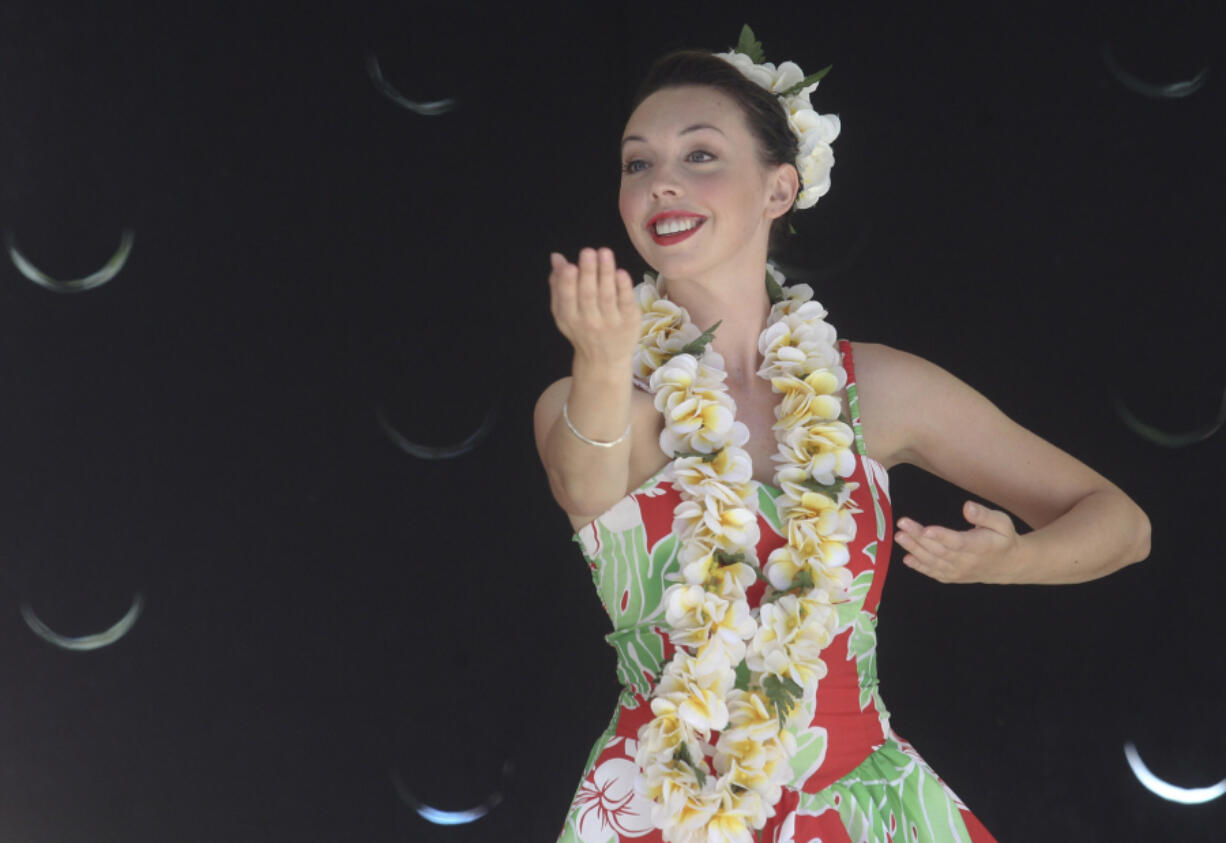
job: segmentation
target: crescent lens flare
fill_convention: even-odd
[[[1182,804],[1203,804],[1217,799],[1226,794],[1226,779],[1212,786],[1193,788],[1186,788],[1174,785],[1159,778],[1149,770],[1137,751],[1135,744],[1129,742],[1124,745],[1125,757],[1135,777],[1146,789],[1163,799]]]

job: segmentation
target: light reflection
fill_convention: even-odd
[[[380,426],[390,440],[405,452],[422,459],[438,460],[458,457],[475,449],[492,431],[497,417],[496,407],[491,407],[479,428],[459,443],[443,446],[432,446],[414,442],[407,439],[391,424],[381,406],[376,406],[376,417]]]
[[[453,109],[457,104],[455,100],[450,98],[429,102],[418,102],[407,98],[402,94],[383,77],[377,57],[371,54],[367,57],[367,69],[371,79],[376,88],[390,100],[400,106],[423,116],[437,116]]]
[[[1118,397],[1115,403],[1117,413],[1126,426],[1146,440],[1163,447],[1176,448],[1183,447],[1203,441],[1211,437],[1226,424],[1226,391],[1224,391],[1222,401],[1216,419],[1205,426],[1183,433],[1170,433],[1159,429],[1140,421]]]
[[[133,627],[140,615],[143,608],[143,595],[138,592],[134,597],[130,608],[120,620],[103,632],[77,637],[69,637],[56,632],[48,627],[37,615],[32,607],[27,603],[21,603],[20,610],[23,618],[31,630],[42,639],[55,646],[65,650],[82,652],[96,650],[114,644],[125,636]]]
[[[56,280],[32,264],[19,250],[12,232],[5,231],[5,243],[10,259],[19,271],[28,279],[51,291],[59,293],[75,293],[90,290],[109,282],[123,269],[134,244],[134,231],[124,230],[117,250],[101,269],[83,278],[65,281]]]
[[[397,771],[393,769],[392,774],[393,784],[401,800],[425,820],[435,825],[460,825],[474,822],[484,817],[504,800],[501,792],[496,791],[489,796],[483,804],[465,810],[455,811],[442,810],[422,803],[415,797],[405,784]],[[508,767],[504,763],[504,774]]]
[[[1147,97],[1171,99],[1187,97],[1202,88],[1208,79],[1209,67],[1203,68],[1190,79],[1167,84],[1157,84],[1144,81],[1119,65],[1112,53],[1108,44],[1104,43],[1101,50],[1103,60],[1111,74],[1123,85],[1133,91]]]
[[[1174,785],[1159,778],[1151,772],[1140,757],[1135,745],[1128,741],[1124,746],[1124,752],[1129,765],[1134,775],[1145,788],[1163,799],[1182,804],[1203,804],[1218,798],[1226,794],[1226,779],[1208,787],[1185,788]]]

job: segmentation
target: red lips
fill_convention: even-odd
[[[658,245],[670,245],[678,243],[686,239],[700,229],[706,220],[702,215],[681,211],[665,211],[651,217],[646,226],[649,234]],[[692,219],[697,220],[697,224],[692,228],[672,234],[659,234],[656,229],[656,224],[662,220],[679,219]]]

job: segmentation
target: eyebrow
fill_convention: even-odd
[[[700,123],[692,125],[682,130],[678,135],[684,135],[699,130],[708,129],[713,130],[721,134],[726,134],[720,129],[713,125]],[[647,142],[645,138],[635,135],[628,135],[622,139],[622,146],[631,141]]]

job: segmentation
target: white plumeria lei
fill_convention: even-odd
[[[843,481],[854,472],[853,431],[842,421],[839,391],[847,384],[834,330],[808,284],[782,289],[783,277],[768,263],[766,281],[773,305],[758,347],[765,360],[758,372],[781,397],[774,426],[778,447],[775,483],[781,490],[787,544],[773,551],[760,571],[756,554],[759,537],[756,491],[746,425],[735,420],[736,405],[727,390],[722,356],[706,346],[715,328],[701,333],[684,309],[664,297],[649,276],[635,291],[642,313],[642,333],[634,361],[635,380],[649,389],[665,419],[660,448],[675,456],[669,471],[682,500],[675,509],[673,529],[679,538],[680,580],[665,590],[664,605],[675,654],[663,670],[650,701],[653,717],[637,734],[638,790],[653,802],[652,821],[666,841],[681,843],[752,843],[752,829],[762,828],[792,776],[790,759],[797,749],[794,734],[784,726],[802,725],[815,706],[818,681],[827,673],[820,654],[835,634],[835,604],[847,598],[849,546],[856,532],[850,495],[855,485]],[[750,609],[745,590],[759,578],[769,582],[759,609]]]
[[[819,114],[813,109],[809,97],[829,68],[807,77],[794,62],[784,62],[778,66],[763,60],[762,45],[754,38],[751,28],[744,26],[738,45],[734,50],[716,55],[733,65],[747,78],[779,97],[787,112],[789,125],[800,143],[796,165],[804,186],[795,203],[796,209],[808,209],[830,190],[830,172],[835,162],[831,145],[840,132],[841,125],[838,116]]]

